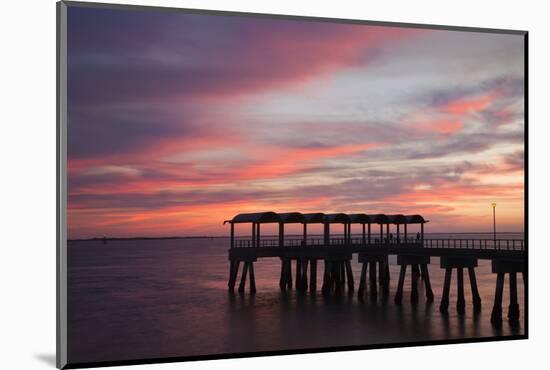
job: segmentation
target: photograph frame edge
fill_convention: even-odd
[[[67,143],[67,38],[67,4],[60,0],[56,5],[56,202],[57,206],[56,215],[56,368],[63,369],[68,365],[67,352],[67,266],[67,197],[66,185]]]
[[[294,20],[335,23],[393,27],[406,28],[417,28],[435,30],[488,33],[518,35],[523,35],[528,34],[529,30],[467,26],[407,22],[393,21],[385,21],[351,18],[339,18],[322,16],[272,13],[250,12],[242,11],[175,7],[167,6],[139,5],[123,3],[93,2],[73,0],[61,0],[67,6],[76,7],[118,10],[123,10],[144,11],[148,10],[170,12],[176,12],[192,14],[220,16],[233,16],[263,18],[283,20]]]
[[[75,368],[168,363],[274,356],[367,350],[374,349],[418,347],[437,345],[479,343],[529,339],[528,304],[529,257],[528,156],[529,127],[528,120],[529,103],[528,94],[529,59],[528,52],[528,30],[486,28],[482,27],[461,26],[358,19],[336,18],[317,16],[305,16],[290,14],[278,14],[222,10],[143,5],[121,4],[60,0],[56,4],[56,208],[56,367],[60,369]],[[109,9],[175,12],[204,15],[254,17],[284,20],[328,22],[335,23],[439,30],[503,34],[523,36],[524,42],[524,197],[524,224],[526,280],[524,302],[524,317],[525,333],[520,335],[486,337],[367,345],[251,352],[211,354],[206,355],[90,362],[70,364],[68,360],[67,341],[67,272],[68,266],[67,249],[67,107],[67,11],[69,7],[80,7]]]

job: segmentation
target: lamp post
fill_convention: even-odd
[[[497,225],[495,215],[495,209],[497,206],[497,204],[495,203],[491,203],[491,204],[493,207],[493,240],[495,244],[495,248],[496,247],[497,241]]]

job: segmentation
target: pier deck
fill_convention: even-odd
[[[343,238],[331,238],[329,244],[324,244],[324,239],[308,239],[306,243],[301,239],[284,239],[284,246],[279,246],[279,239],[263,239],[258,242],[259,246],[255,246],[252,239],[236,239],[234,247],[229,249],[229,259],[273,257],[310,256],[312,258],[321,258],[334,254],[354,254],[359,253],[397,255],[403,254],[410,255],[417,255],[437,257],[446,256],[468,256],[480,259],[493,259],[497,258],[516,259],[523,259],[524,253],[524,240],[512,239],[450,239],[426,239],[422,241],[411,240],[407,241],[382,242],[376,241],[364,242],[362,238],[352,238],[347,241]]]

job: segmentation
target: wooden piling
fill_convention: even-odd
[[[414,268],[416,271],[417,276],[420,278],[422,277],[420,266],[417,264],[413,266],[415,267]]]
[[[377,271],[376,266],[376,262],[371,260],[370,262],[369,260],[369,280],[370,284],[376,283],[377,279],[377,275],[376,273]]]
[[[285,291],[287,283],[286,284],[287,272],[287,260],[282,258],[281,261],[281,269],[280,280],[279,285],[281,290]]]
[[[338,261],[337,262],[333,262],[333,271],[332,273],[335,286],[335,292],[337,293],[341,293],[343,288],[342,273],[341,267],[341,263],[342,262]]]
[[[354,281],[353,274],[351,266],[351,262],[348,260],[346,261],[345,262],[345,268],[347,276],[348,286],[348,290],[351,292],[355,291],[354,290]]]
[[[494,303],[491,316],[491,323],[497,326],[501,325],[502,321],[502,300],[503,296],[504,278],[504,273],[499,272],[497,275],[495,295]]]
[[[307,291],[308,285],[308,275],[307,277],[308,269],[308,259],[304,259],[300,262],[302,262],[302,276],[300,280],[301,280],[301,289],[303,292]]]
[[[339,261],[338,264],[339,267],[338,272],[342,291],[345,290],[346,278],[345,272],[344,261]]]
[[[385,262],[385,278],[388,285],[391,278],[389,266],[389,256],[386,256],[385,259],[384,264]]]
[[[384,286],[383,285],[385,281],[385,276],[386,272],[385,267],[385,258],[381,258],[383,259],[378,263],[378,282],[380,286]]]
[[[380,264],[379,268],[383,271],[382,278],[381,291],[386,297],[389,293],[390,274],[389,271],[389,260],[386,256]]]
[[[403,289],[406,271],[406,265],[401,265],[400,273],[399,278],[398,285],[394,301],[397,304],[401,304],[402,300],[403,293]]]
[[[433,302],[434,298],[434,295],[432,289],[429,275],[429,271],[427,265],[428,264],[422,264],[421,267],[421,272],[422,276],[424,276],[423,280],[424,280],[425,291],[427,302]]]
[[[239,293],[243,293],[245,288],[247,273],[249,266],[249,262],[244,262],[243,270],[242,272],[240,284],[238,289]]]
[[[337,261],[333,261],[331,264],[331,269],[330,273],[331,281],[331,291],[338,291],[339,285],[339,273],[338,275],[339,266]]]
[[[464,314],[465,312],[465,302],[464,287],[464,283],[463,268],[457,268],[457,299],[456,308],[458,313],[460,314]]]
[[[440,305],[440,312],[444,313],[448,313],[449,297],[451,280],[452,270],[451,268],[446,268],[444,282],[443,294],[442,299]]]
[[[315,259],[311,259],[310,264],[311,264],[310,273],[310,290],[311,292],[315,292],[316,291],[317,279],[317,260]]]
[[[300,259],[297,259],[296,262],[296,269],[295,284],[296,290],[301,290],[301,285],[302,269],[302,265]]]
[[[417,304],[418,302],[418,289],[419,271],[418,264],[415,264],[411,265],[411,294],[410,298],[411,304]]]
[[[292,259],[289,258],[287,261],[287,279],[286,277],[287,287],[288,289],[292,289],[292,280],[293,282],[292,273]]]
[[[254,271],[254,267],[253,262],[248,262],[250,285],[250,293],[255,295],[256,291],[255,276]]]
[[[470,283],[471,287],[472,295],[473,302],[474,312],[478,312],[481,311],[481,298],[478,290],[475,271],[474,267],[469,267],[468,270]]]
[[[364,293],[366,281],[367,265],[367,263],[363,263],[361,272],[359,285],[358,294],[359,297],[362,297]]]
[[[229,290],[230,292],[234,292],[234,290],[238,273],[240,262],[241,261],[233,261],[232,264],[232,269],[229,282]]]
[[[340,284],[338,289],[340,290],[338,291],[343,291],[345,290],[346,282],[346,275],[344,271],[344,261],[338,261],[338,272],[337,270],[338,276],[338,283]]]
[[[509,281],[510,303],[508,309],[508,319],[510,323],[515,323],[519,322],[519,318],[520,314],[519,309],[517,289],[517,276],[515,272],[511,272],[509,275]]]
[[[330,264],[332,263],[330,262],[325,260],[324,263],[324,270],[323,279],[322,292],[325,293],[329,293],[331,289],[330,272],[331,268]]]
[[[377,268],[376,270],[377,262],[375,261],[371,261],[370,264],[369,268],[370,294],[371,299],[376,299],[378,294],[377,289]]]
[[[344,261],[339,261],[338,263],[339,267],[338,272],[342,286],[343,287],[345,286],[346,278],[345,270]]]
[[[230,285],[232,277],[234,266],[234,261],[232,260],[230,260],[229,274],[228,279],[228,287],[230,287]]]

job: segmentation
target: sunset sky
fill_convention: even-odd
[[[524,83],[523,36],[470,32],[431,30],[233,16],[198,15],[156,11],[118,10],[68,7],[68,238],[143,236],[228,235],[228,227],[221,224],[239,212],[276,211],[421,214],[430,221],[425,231],[492,231],[492,202],[496,202],[498,231],[523,231]]]

